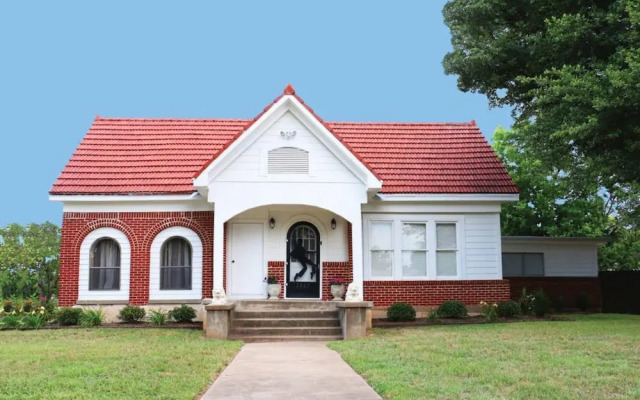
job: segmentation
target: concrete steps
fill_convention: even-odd
[[[234,312],[229,338],[249,342],[290,341],[330,341],[342,339],[342,331],[336,306],[330,302],[312,301],[292,301],[238,301]]]

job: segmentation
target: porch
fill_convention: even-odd
[[[271,205],[253,208],[237,214],[224,222],[224,256],[222,260],[223,272],[217,264],[214,249],[214,292],[217,285],[216,277],[221,276],[228,301],[267,299],[267,277],[274,277],[281,286],[280,298],[291,300],[331,300],[329,278],[342,278],[346,286],[354,280],[354,276],[363,276],[356,270],[353,255],[353,242],[361,242],[360,236],[354,240],[353,224],[343,217],[323,208],[304,205]],[[214,219],[218,221],[219,211]]]

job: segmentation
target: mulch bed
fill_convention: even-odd
[[[106,323],[95,327],[97,328],[126,328],[149,329],[182,329],[203,330],[203,322],[194,322],[178,323],[172,322],[174,323],[168,323],[164,325],[158,325],[147,323]],[[83,329],[86,327],[78,326],[64,326],[55,324],[45,326],[39,329]]]
[[[372,319],[372,326],[375,328],[392,328],[401,327],[424,326],[458,325],[475,324],[500,323],[525,322],[542,321],[574,321],[570,318],[565,316],[557,316],[551,315],[546,317],[524,316],[519,316],[511,318],[499,318],[494,322],[486,322],[483,316],[471,316],[464,318],[457,319],[449,318],[440,318],[434,321],[426,318],[419,318],[413,321],[404,321],[398,322],[385,319]]]

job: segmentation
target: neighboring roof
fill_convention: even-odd
[[[97,117],[50,191],[54,195],[79,194],[177,194],[195,192],[192,180],[228,146],[269,109],[270,105],[253,120],[239,119],[150,119]],[[518,189],[474,122],[466,123],[378,123],[326,122],[319,118],[312,109],[305,105],[310,112],[383,182],[382,193],[517,193]],[[282,95],[292,95],[304,103],[289,85]]]
[[[558,237],[536,236],[502,236],[502,242],[528,242],[533,243],[537,242],[554,243],[577,243],[575,244],[584,243],[590,243],[598,245],[605,244],[611,239],[607,237]]]

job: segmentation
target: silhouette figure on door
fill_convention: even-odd
[[[310,276],[313,281],[315,274],[317,279],[318,269],[318,265],[312,261],[307,257],[307,251],[302,244],[302,239],[298,239],[293,250],[291,251],[290,255],[296,259],[303,266],[302,270],[295,274],[294,281],[296,281],[304,275],[307,269],[307,264],[311,265],[312,269]]]

